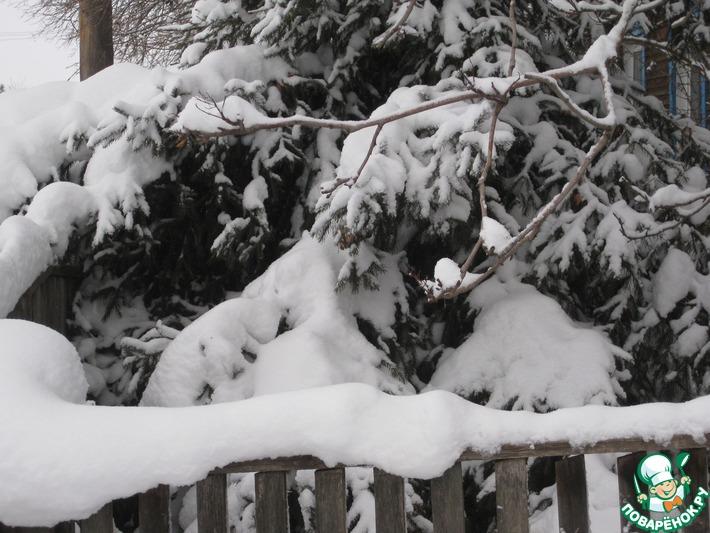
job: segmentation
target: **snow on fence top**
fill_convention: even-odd
[[[605,439],[630,438],[668,442],[673,435],[688,434],[701,441],[710,430],[710,398],[702,398],[682,404],[657,404],[629,407],[590,406],[565,409],[546,414],[501,411],[475,405],[449,392],[435,391],[413,396],[392,396],[364,384],[347,384],[258,397],[239,402],[187,408],[103,407],[83,404],[87,386],[78,356],[70,343],[59,334],[43,326],[19,320],[0,320],[0,338],[4,339],[0,356],[0,402],[7,407],[0,412],[4,438],[0,439],[0,516],[8,525],[53,524],[63,520],[86,517],[111,500],[147,490],[159,484],[186,485],[204,478],[211,469],[233,462],[281,456],[314,455],[328,464],[373,465],[398,475],[427,479],[440,475],[468,449],[493,454],[504,444],[534,446],[553,441],[567,441],[573,446],[585,446]]]

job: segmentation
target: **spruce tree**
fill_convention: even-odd
[[[178,73],[157,70],[155,87],[136,101],[120,103],[94,128],[72,130],[56,179],[94,185],[95,170],[116,154],[135,167],[139,185],[100,207],[95,231],[76,236],[70,252],[83,260],[85,278],[75,304],[74,339],[85,361],[94,400],[109,404],[190,405],[239,400],[276,391],[360,380],[396,395],[444,388],[490,408],[546,411],[589,403],[618,404],[693,398],[710,390],[708,234],[710,133],[687,117],[671,114],[622,69],[624,45],[641,43],[661,49],[686,68],[702,69],[708,62],[706,11],[697,6],[680,12],[671,4],[641,2],[621,27],[625,4],[443,0],[384,2],[372,0],[197,1],[190,21],[173,28],[175,42],[187,42]],[[466,465],[466,494],[472,531],[490,531],[494,526],[491,464]],[[350,531],[373,532],[370,470],[348,471]],[[282,124],[289,117],[354,121],[379,118],[448,98],[453,101],[358,131]],[[313,476],[302,472],[292,481],[292,531],[312,531]],[[549,73],[589,57],[617,26],[624,36],[604,75],[589,67],[556,78]],[[253,476],[233,477],[231,520],[253,530]],[[536,524],[545,523],[553,474],[548,460],[530,465]],[[409,531],[430,531],[428,493],[424,482],[407,484]],[[666,23],[674,27],[666,42],[643,37]],[[187,528],[195,516],[185,504],[180,524]],[[241,130],[259,122],[268,125],[246,134]]]

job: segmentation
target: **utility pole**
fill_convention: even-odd
[[[80,79],[83,80],[113,64],[112,0],[80,0],[79,18],[80,40]]]

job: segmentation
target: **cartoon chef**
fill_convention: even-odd
[[[637,498],[643,509],[651,511],[651,517],[670,516],[676,516],[681,510],[676,508],[682,505],[692,480],[683,472],[683,467],[687,461],[687,457],[680,457],[678,462],[682,476],[679,484],[672,474],[672,465],[670,459],[659,452],[645,456],[638,465],[636,474],[638,478],[649,487],[648,494],[642,493],[636,481]]]

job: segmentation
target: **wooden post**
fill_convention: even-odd
[[[111,502],[103,507],[92,516],[79,522],[81,533],[114,533],[113,512],[113,507]]]
[[[347,533],[346,506],[346,493],[345,472],[343,468],[316,470],[315,475],[316,501],[316,533]]]
[[[389,533],[406,533],[406,523],[404,489],[404,481],[401,477],[389,474],[375,467],[374,472],[375,506],[375,517],[377,531]]]
[[[197,483],[197,506],[198,528],[198,533],[228,533],[227,490],[227,474],[210,474],[206,479]]]
[[[708,490],[708,467],[707,450],[702,448],[684,450],[690,453],[690,458],[684,469],[686,474],[691,478],[691,484],[690,486],[691,494],[686,501],[687,503],[694,496],[699,486]],[[706,533],[710,532],[709,509],[707,505],[691,525],[683,529],[683,533]]]
[[[619,493],[619,508],[621,509],[627,503],[632,504],[635,508],[640,509],[640,506],[637,500],[634,485],[634,478],[639,461],[648,453],[646,452],[637,452],[617,458],[617,470]],[[638,529],[634,527],[620,515],[621,533],[640,533]]]
[[[168,485],[161,485],[157,487],[139,495],[139,526],[142,531],[154,533],[170,533],[170,490]]]
[[[75,524],[72,522],[64,522],[54,527],[54,533],[75,533]]]
[[[432,516],[434,533],[465,533],[465,523],[462,470],[461,463],[456,463],[451,467],[440,477],[432,480],[431,485]]]
[[[256,530],[260,533],[289,533],[289,525],[286,474],[283,470],[275,472],[264,472],[255,474],[256,522]]]
[[[528,509],[528,483],[527,460],[523,458],[498,460],[495,464],[496,484],[497,529],[498,533],[529,533]]]
[[[578,455],[573,457],[565,458],[556,463],[556,486],[558,502],[559,531],[567,533],[590,533],[590,524],[588,508],[588,493],[586,481],[586,471],[584,455]]]
[[[112,20],[112,0],[80,0],[79,18],[80,40],[80,79],[83,80],[113,64],[113,58],[114,54],[113,47]]]
[[[8,317],[32,321],[49,327],[63,334],[67,334],[67,321],[72,315],[72,303],[79,281],[80,273],[75,269],[68,267],[54,267],[49,269],[37,279],[31,288],[27,290]]]

